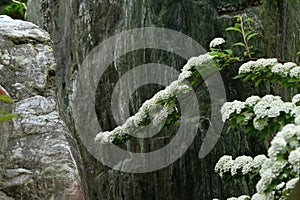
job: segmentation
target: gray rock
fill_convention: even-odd
[[[55,98],[55,86],[54,79],[56,64],[53,52],[52,42],[48,33],[32,23],[19,20],[14,20],[6,16],[0,16],[0,84],[5,87],[15,101],[16,105],[1,105],[3,109],[14,112],[19,114],[19,117],[7,122],[0,124],[1,129],[0,138],[3,144],[0,149],[0,199],[6,200],[17,199],[83,199],[84,193],[83,184],[80,174],[80,168],[77,163],[80,163],[80,156],[77,152],[77,145],[71,135],[66,125],[60,116]]]

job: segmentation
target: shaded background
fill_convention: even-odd
[[[214,166],[219,158],[224,154],[239,155],[254,155],[264,152],[263,144],[259,144],[255,138],[247,138],[244,134],[239,132],[223,134],[213,151],[205,159],[199,159],[197,155],[204,137],[206,122],[202,121],[199,133],[190,149],[177,161],[170,166],[155,172],[143,174],[130,174],[112,170],[104,166],[90,155],[80,141],[74,127],[71,104],[74,78],[79,66],[87,54],[102,41],[117,33],[128,29],[151,26],[168,28],[184,33],[199,42],[207,50],[209,42],[216,37],[224,37],[229,45],[234,41],[240,41],[240,36],[233,32],[224,32],[225,28],[235,23],[234,15],[241,14],[246,14],[255,20],[254,28],[261,34],[254,42],[258,56],[273,57],[288,61],[298,61],[296,54],[300,45],[300,19],[298,15],[300,8],[300,2],[296,0],[172,0],[159,1],[155,0],[69,0],[62,1],[54,0],[45,0],[41,1],[29,0],[28,5],[28,19],[49,31],[53,39],[57,64],[57,72],[56,76],[58,97],[61,113],[78,142],[84,166],[82,174],[88,189],[86,199],[165,199],[195,199],[204,200],[216,197],[224,198],[253,192],[253,187],[246,184],[246,179],[226,185],[214,172]],[[170,53],[149,49],[145,49],[130,53],[118,60],[107,72],[100,82],[96,96],[98,100],[96,105],[99,122],[106,130],[114,129],[115,125],[109,109],[110,95],[115,84],[120,76],[130,69],[141,64],[152,62],[164,63],[179,70],[186,61]],[[222,74],[227,91],[228,100],[238,99],[243,100],[252,94],[265,94],[264,88],[255,89],[249,84],[244,85],[230,79],[236,74],[238,66],[231,66]],[[132,96],[131,108],[133,114],[144,100],[148,98],[160,89],[158,85],[149,85],[142,88]],[[209,101],[205,85],[196,92],[201,99],[200,108],[204,117],[209,116]],[[138,146],[145,141],[133,141],[124,145],[125,148],[139,150]],[[145,142],[146,148],[150,150],[158,146],[158,142]],[[170,138],[176,127],[165,131]]]

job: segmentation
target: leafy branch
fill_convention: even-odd
[[[252,53],[253,46],[250,46],[249,43],[253,38],[259,35],[259,34],[253,31],[250,26],[251,25],[247,26],[244,24],[249,24],[254,22],[252,18],[240,16],[236,16],[234,17],[238,20],[237,21],[233,27],[229,27],[224,30],[229,31],[234,31],[239,33],[242,37],[242,42],[237,42],[232,45],[235,46],[239,46],[245,48],[245,50],[242,56],[236,56],[232,49],[228,49],[222,50],[221,45],[226,41],[222,38],[215,38],[210,44],[210,48],[211,52],[208,53],[215,58],[214,59],[220,70],[223,69],[233,63],[247,60],[248,59],[252,59],[253,51]]]
[[[16,19],[26,19],[27,9],[27,5],[26,7],[27,0],[12,0],[4,9],[3,14],[4,14]]]

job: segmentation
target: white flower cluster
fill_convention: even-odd
[[[247,156],[242,156],[233,160],[232,157],[227,155],[220,158],[215,167],[215,171],[222,177],[225,173],[233,175],[237,174],[237,170],[241,171],[243,175],[260,170],[258,171],[261,178],[256,185],[256,193],[251,198],[251,200],[265,200],[286,199],[291,191],[292,191],[299,180],[300,170],[300,125],[288,124],[279,132],[276,135],[271,142],[271,146],[268,150],[268,158],[264,155],[257,156],[253,159]],[[290,178],[291,174],[285,174],[285,168],[293,169],[294,178]],[[269,190],[274,183],[279,177],[282,181],[274,187],[272,191]],[[230,198],[234,200],[238,198]]]
[[[96,142],[103,144],[110,143],[114,141],[117,136],[124,136],[130,133],[138,131],[142,128],[141,122],[149,118],[150,118],[154,126],[156,126],[162,122],[171,114],[175,111],[177,111],[176,103],[172,101],[169,101],[163,105],[159,105],[163,102],[167,102],[167,100],[176,95],[184,94],[188,92],[192,89],[184,80],[192,75],[191,68],[199,66],[212,62],[212,58],[209,54],[205,54],[197,57],[192,57],[183,68],[177,80],[173,82],[163,90],[162,90],[157,93],[150,99],[144,102],[136,114],[127,119],[123,125],[118,127],[111,131],[107,131],[98,133],[95,139]]]
[[[292,150],[296,150],[299,146],[300,147],[299,143],[300,139],[300,126],[298,125],[293,124],[289,124],[285,126],[284,126],[282,130],[276,134],[276,135],[271,142],[271,146],[268,150],[268,154],[270,158],[271,157],[277,158],[277,156],[281,154],[285,154],[287,151],[286,146],[287,148],[287,144]]]
[[[215,172],[217,172],[222,178],[225,173],[229,173],[230,171],[231,176],[237,175],[238,171],[238,170],[244,175],[248,174],[254,170],[259,170],[264,162],[268,159],[265,155],[260,155],[256,156],[253,160],[253,158],[249,156],[242,156],[238,157],[234,160],[233,161],[232,156],[224,155],[226,156],[221,157],[215,167]]]
[[[300,94],[296,94],[292,99],[292,103],[297,104],[299,101],[300,103]]]
[[[212,40],[209,45],[210,48],[213,48],[226,42],[225,41],[223,38],[216,38]]]
[[[239,197],[232,197],[226,199],[228,200],[250,200],[250,196],[246,195],[243,195]],[[217,199],[212,199],[215,200],[219,200]]]
[[[279,62],[277,60],[276,58],[270,58],[264,59],[266,58],[262,58],[255,61],[250,61],[241,65],[239,69],[239,74],[244,73],[249,73],[254,72],[262,68],[265,68],[268,67],[270,68]]]
[[[222,119],[224,123],[227,119],[229,119],[231,114],[233,113],[240,114],[242,110],[243,109],[244,109],[246,104],[244,103],[246,102],[237,101],[239,100],[235,100],[232,102],[226,102],[222,107],[221,109]]]
[[[235,113],[236,114],[241,114],[245,116],[244,122],[247,123],[253,119],[253,124],[255,129],[259,130],[263,130],[267,126],[269,122],[269,118],[274,118],[278,117],[282,113],[288,114],[294,116],[299,116],[299,122],[300,120],[300,106],[297,113],[295,113],[296,108],[296,104],[300,99],[300,95],[295,95],[292,102],[286,102],[282,101],[280,96],[267,95],[261,98],[257,96],[252,96],[247,98],[245,102],[238,101],[236,100],[232,102],[227,102],[223,105],[221,109],[222,119],[224,122],[230,118],[231,114]]]
[[[268,197],[271,198],[276,193],[284,195],[288,194],[294,187],[296,182],[299,180],[300,168],[300,126],[293,124],[289,124],[284,126],[282,130],[278,132],[271,142],[271,146],[268,150],[269,159],[265,161],[260,170],[260,174],[261,178],[256,186],[257,193],[251,199],[260,199]],[[287,183],[283,182],[279,184],[271,191],[268,190],[272,184],[274,180],[280,177],[286,178],[291,174],[284,174],[284,168],[290,168],[294,170],[296,177],[288,181]],[[284,159],[284,158],[288,156],[288,159]]]
[[[287,76],[299,78],[300,76],[300,66],[297,66],[297,64],[290,62],[289,62],[282,64],[278,62],[276,58],[272,58],[264,59],[266,58],[262,58],[255,61],[250,61],[241,65],[239,69],[239,74],[246,73],[251,73],[259,71],[260,69],[267,68],[273,73],[276,74],[283,76]]]

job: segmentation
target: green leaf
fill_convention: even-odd
[[[247,43],[251,38],[252,38],[260,34],[257,33],[253,33],[246,36]]]
[[[244,115],[239,115],[238,117],[237,115],[236,122],[237,124],[242,123],[240,122],[244,121],[245,117]]]
[[[19,116],[20,115],[14,114],[8,114],[0,116],[0,122],[1,122],[5,121],[10,120]]]
[[[258,79],[255,83],[255,87],[258,87],[260,83],[261,83],[263,79]]]
[[[4,110],[0,110],[0,114],[4,115],[8,113]]]
[[[253,75],[254,74],[247,74],[247,75],[243,80],[243,81],[247,81],[250,80]]]
[[[300,80],[300,79],[296,78],[290,78],[288,81],[288,83],[292,83],[299,82]]]
[[[234,52],[230,49],[227,49],[223,51],[227,53],[230,55],[234,54],[232,53]]]
[[[13,103],[13,102],[10,97],[9,97],[6,95],[0,95],[0,101],[2,101],[8,103]]]
[[[234,79],[238,79],[243,78],[248,75],[243,73],[241,74],[239,74],[234,77],[232,78]]]
[[[240,46],[245,47],[245,44],[241,42],[236,42],[238,43],[234,43],[233,46]]]
[[[229,31],[234,31],[241,32],[241,30],[239,28],[235,27],[229,27],[224,30]]]

